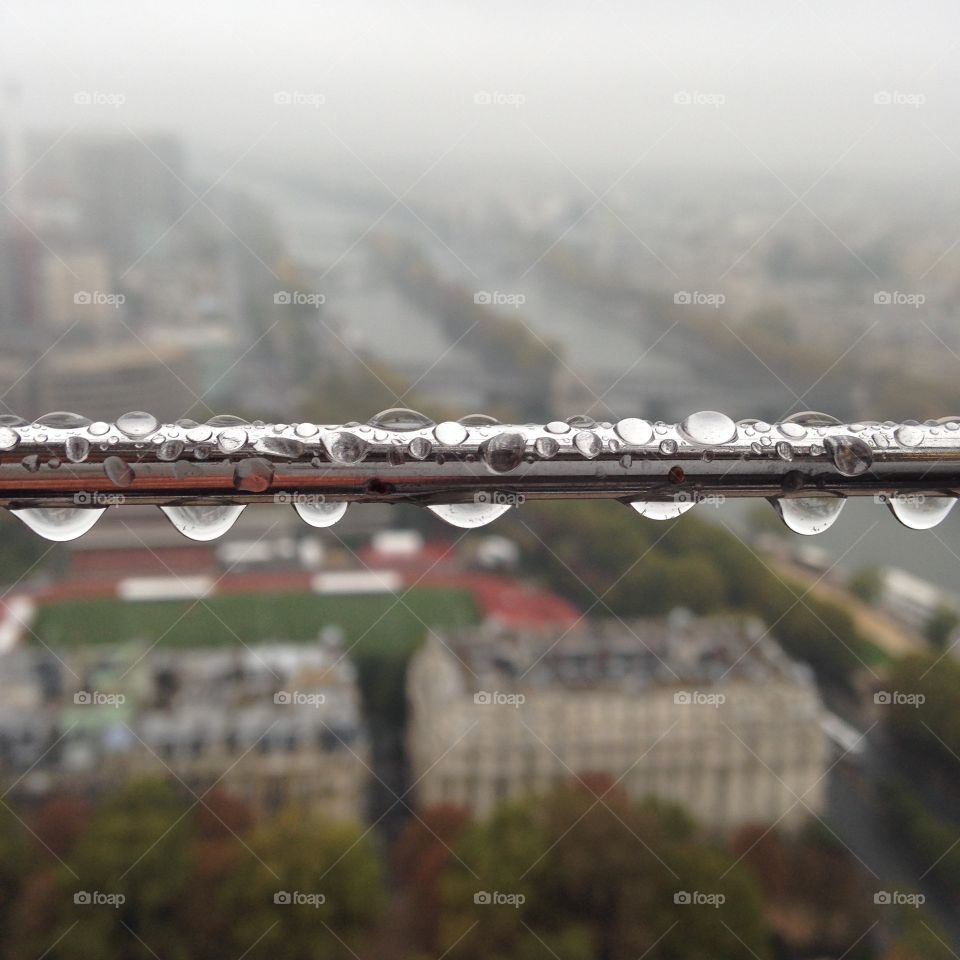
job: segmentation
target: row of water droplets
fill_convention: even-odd
[[[797,458],[822,458],[840,474],[853,477],[869,471],[877,452],[955,445],[960,438],[960,419],[949,418],[921,423],[867,422],[843,425],[830,415],[805,411],[776,424],[750,419],[737,422],[717,411],[698,411],[676,425],[630,417],[611,424],[582,415],[541,425],[503,425],[485,414],[436,423],[417,411],[391,407],[362,424],[324,425],[314,423],[272,424],[221,415],[202,423],[187,419],[164,425],[149,413],[133,410],[108,423],[65,412],[50,413],[30,423],[13,416],[0,416],[0,453],[10,454],[22,445],[31,449],[19,462],[29,472],[58,469],[63,463],[81,464],[98,450],[103,472],[114,488],[122,489],[135,483],[139,463],[170,463],[175,476],[189,477],[193,463],[216,456],[234,463],[234,485],[240,492],[263,493],[274,483],[274,461],[308,461],[316,468],[357,465],[375,451],[391,466],[431,459],[441,464],[449,458],[481,462],[491,474],[504,476],[524,464],[561,456],[612,461],[628,472],[635,456],[667,458],[697,454],[705,461],[720,455],[731,459],[772,458],[790,462]],[[14,513],[41,535],[54,540],[71,540],[88,530],[105,510],[102,506],[12,508]],[[239,504],[211,503],[160,508],[181,532],[195,540],[211,540],[227,532],[245,507]],[[807,497],[777,497],[773,502],[784,522],[797,533],[811,534],[826,530],[836,519],[845,501],[841,497],[823,495]],[[899,496],[892,492],[888,501],[896,517],[910,528],[927,529],[944,518],[955,502],[951,496]],[[433,505],[428,508],[452,525],[467,528],[488,524],[511,508],[495,496],[478,496],[474,502]],[[324,501],[324,497],[291,497],[292,506],[307,523],[317,527],[330,526],[345,515],[347,503]],[[663,520],[680,516],[698,502],[689,492],[662,499],[633,501],[631,505],[644,517]],[[683,470],[676,466],[669,474],[671,482],[682,482]],[[126,458],[109,453],[122,444]],[[42,458],[37,446],[50,453]]]

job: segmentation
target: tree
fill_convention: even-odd
[[[939,606],[931,615],[924,626],[924,635],[936,649],[943,650],[960,624],[960,616],[953,608],[946,606]]]

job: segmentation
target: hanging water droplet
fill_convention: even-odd
[[[346,513],[348,506],[348,502],[327,502],[320,497],[316,498],[306,496],[294,499],[293,506],[300,518],[313,527],[322,528],[331,526],[339,521]]]
[[[920,445],[924,438],[924,430],[918,425],[910,423],[905,423],[897,428],[894,435],[896,440],[902,445],[908,447],[916,447]]]
[[[720,444],[731,441],[736,436],[737,426],[731,418],[720,412],[707,410],[695,413],[687,417],[680,425],[682,432],[693,442],[707,445]]]
[[[845,476],[857,476],[867,471],[872,464],[873,456],[869,446],[862,440],[856,437],[849,436],[827,437],[824,443],[838,471]]]
[[[676,441],[672,439],[664,439],[659,445],[659,449],[662,454],[669,456],[676,454],[678,449],[678,445]]]
[[[494,472],[504,473],[514,469],[521,463],[525,447],[525,438],[519,433],[501,433],[484,442],[481,449],[481,455],[486,466]]]
[[[689,510],[696,504],[692,498],[685,498],[669,501],[645,501],[639,500],[631,501],[630,505],[642,516],[654,520],[664,520],[675,519]]]
[[[217,443],[220,450],[224,453],[229,454],[235,452],[243,447],[247,442],[248,438],[246,430],[240,427],[233,427],[221,430],[217,438]]]
[[[0,426],[0,450],[6,451],[14,449],[20,441],[20,436],[16,431],[6,426]]]
[[[624,454],[619,461],[620,466],[625,469],[631,469],[633,461],[632,456],[628,454]]]
[[[116,456],[110,456],[105,459],[103,463],[104,472],[108,478],[115,486],[122,487],[126,487],[132,484],[134,480],[134,472],[131,466],[121,458]]]
[[[49,428],[62,429],[73,429],[86,427],[92,422],[87,418],[74,413],[63,411],[55,411],[44,415],[38,418],[35,422],[38,426],[44,426]]]
[[[162,443],[158,450],[157,455],[158,459],[162,461],[173,461],[178,459],[184,450],[185,444],[180,440],[177,439],[173,440],[168,440]]]
[[[956,501],[955,497],[936,496],[908,493],[895,495],[888,500],[889,509],[901,523],[911,529],[924,530],[933,528],[943,520],[953,508]]]
[[[794,532],[803,535],[815,535],[828,529],[838,517],[845,503],[844,499],[837,497],[822,497],[780,498],[772,498],[771,502],[787,527]]]
[[[583,456],[592,459],[600,454],[602,447],[599,437],[595,434],[589,431],[579,431],[574,438],[574,443],[576,447]]]
[[[509,510],[511,505],[493,501],[496,499],[489,493],[477,493],[475,502],[431,505],[427,508],[447,523],[460,528],[468,529],[483,526],[495,520]]]
[[[436,426],[434,430],[434,435],[438,443],[445,446],[454,446],[463,442],[467,436],[467,429],[461,424],[454,421],[444,421]]]
[[[420,437],[415,437],[408,445],[407,450],[411,457],[417,460],[423,460],[430,456],[432,449],[432,444],[426,438]],[[399,461],[402,462],[402,456]]]
[[[142,411],[131,411],[117,418],[116,425],[119,430],[129,437],[136,439],[147,437],[156,431],[159,426],[159,422],[152,414]]]
[[[272,484],[274,476],[274,469],[272,463],[262,458],[246,458],[236,465],[234,472],[234,484],[239,490],[254,493],[262,493]]]
[[[534,448],[537,455],[544,459],[551,459],[556,456],[559,451],[559,442],[552,437],[542,437],[537,438],[534,444]]]
[[[79,463],[84,461],[89,454],[90,448],[90,443],[86,438],[76,435],[70,435],[65,442],[65,453],[67,458],[74,463]]]
[[[778,441],[775,448],[777,454],[783,461],[792,461],[794,457],[794,452],[792,447],[787,441]]]
[[[653,428],[648,421],[636,418],[627,418],[619,421],[615,428],[620,437],[627,443],[633,445],[643,445],[649,443],[653,436]]]
[[[39,470],[40,462],[39,454],[29,454],[22,458],[21,465],[30,472],[36,472]]]
[[[208,426],[220,428],[238,426],[246,426],[248,422],[244,419],[233,415],[222,414],[211,417],[206,422]]]
[[[371,426],[399,432],[409,432],[428,428],[434,425],[434,421],[419,412],[406,408],[390,408],[377,414],[368,421]]]
[[[36,533],[50,541],[65,542],[78,538],[89,530],[104,512],[106,508],[66,507],[36,507],[34,508],[11,509],[10,512]]]
[[[296,459],[303,455],[305,449],[302,441],[281,437],[259,437],[254,444],[254,448],[257,452],[289,459]]]
[[[195,541],[208,541],[216,539],[228,531],[236,521],[244,509],[244,505],[230,504],[205,504],[188,506],[161,506],[160,509],[183,535]]]
[[[363,460],[367,454],[369,446],[363,439],[351,433],[345,432],[336,432],[325,435],[323,439],[324,445],[331,459],[341,463],[354,464]]]

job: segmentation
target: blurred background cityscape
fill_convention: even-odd
[[[954,516],[932,531],[906,531],[877,503],[852,501],[832,529],[812,540],[788,532],[766,503],[707,504],[673,522],[643,521],[615,503],[524,503],[486,529],[465,534],[412,507],[355,506],[329,531],[307,527],[288,506],[252,506],[219,542],[185,540],[155,508],[113,508],[86,537],[48,545],[4,512],[0,550],[0,932],[9,957],[314,957],[694,960],[727,957],[926,960],[960,953],[960,529]],[[438,420],[482,412],[514,423],[561,417],[679,419],[700,408],[774,421],[810,408],[850,421],[939,417],[959,412],[959,19],[952,7],[805,3],[774,10],[749,1],[724,12],[695,1],[667,11],[616,3],[489,8],[227,3],[125,7],[107,0],[77,6],[10,3],[0,41],[0,414],[31,419],[62,409],[105,420],[142,408],[166,422],[225,414],[287,422],[364,420],[385,407],[413,407]]]

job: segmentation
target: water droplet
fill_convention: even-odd
[[[494,472],[504,473],[514,469],[521,463],[525,447],[525,438],[519,433],[501,433],[484,442],[481,449],[482,458],[488,468]]]
[[[79,463],[84,461],[89,454],[90,448],[90,443],[86,438],[76,435],[71,435],[66,439],[65,446],[65,453],[67,458],[74,463]]]
[[[274,476],[274,467],[270,462],[262,458],[251,457],[240,461],[234,469],[233,481],[235,486],[241,491],[253,493],[262,493],[272,484]]]
[[[20,436],[16,431],[6,426],[0,426],[0,449],[5,451],[14,449],[20,441]]]
[[[775,448],[777,454],[783,461],[793,461],[794,453],[792,446],[785,441],[778,441]]]
[[[428,509],[443,520],[456,527],[468,529],[483,526],[495,520],[509,510],[511,505],[493,502],[493,497],[488,493],[477,493],[478,502],[430,505]]]
[[[120,487],[127,487],[133,483],[135,476],[132,467],[121,458],[116,456],[110,456],[105,459],[103,465],[104,471],[107,476],[114,485]]]
[[[371,426],[399,432],[409,432],[428,428],[434,425],[434,421],[419,412],[406,408],[390,408],[377,414],[368,421]]]
[[[21,465],[30,472],[36,472],[39,470],[40,462],[39,456],[36,454],[30,454],[22,458]]]
[[[188,506],[160,506],[161,510],[181,533],[192,540],[207,541],[217,539],[230,529],[244,509],[244,505],[230,504],[204,504]]]
[[[300,437],[307,438],[314,436],[320,431],[316,424],[308,422],[300,422],[295,428],[295,434]]]
[[[678,445],[676,441],[672,439],[664,439],[659,445],[659,449],[662,454],[669,456],[676,454],[678,449]]]
[[[152,414],[142,411],[131,411],[120,416],[116,422],[117,428],[126,435],[135,439],[147,437],[158,429],[160,423]]]
[[[596,427],[597,423],[594,418],[584,414],[579,414],[567,418],[567,423],[570,427],[591,429]]]
[[[21,426],[26,424],[26,421],[22,418],[16,415],[10,414],[0,415],[0,425],[11,427]]]
[[[387,451],[387,459],[388,463],[395,466],[404,464],[404,455],[402,449],[397,446],[391,446]],[[428,456],[430,451],[427,449],[425,456]],[[429,442],[425,440],[424,441],[429,447]],[[415,438],[415,441],[424,438]],[[411,456],[413,454],[411,449]]]
[[[619,461],[620,466],[625,469],[631,469],[633,461],[632,456],[628,454],[624,454]]]
[[[862,440],[856,437],[849,436],[827,437],[824,443],[838,471],[845,476],[857,476],[867,471],[872,464],[873,456],[869,446]]]
[[[952,509],[957,500],[953,497],[935,496],[908,493],[895,495],[888,500],[889,509],[901,523],[911,529],[918,530],[931,529],[942,521]]]
[[[243,447],[247,442],[248,438],[246,430],[241,427],[233,427],[222,430],[219,434],[217,440],[218,446],[223,453],[229,454],[235,452]]]
[[[473,414],[460,418],[459,422],[463,425],[469,427],[474,427],[495,426],[499,425],[499,421],[495,418],[484,414]]]
[[[808,427],[818,427],[839,425],[840,421],[831,415],[817,411],[801,411],[793,414],[786,418],[783,423],[790,423],[799,424]]]
[[[56,429],[71,429],[87,427],[91,421],[87,418],[74,413],[63,411],[57,411],[43,415],[34,422],[39,426],[43,426]]]
[[[61,465],[61,460],[56,457],[51,457],[47,462],[48,468],[53,469],[58,469]]]
[[[173,461],[178,459],[184,450],[184,443],[180,440],[167,440],[161,444],[158,450],[157,456],[160,461]]]
[[[9,511],[36,533],[50,541],[63,542],[75,539],[87,532],[96,522],[107,508],[63,507],[37,507],[35,508],[12,509]]]
[[[671,501],[631,501],[630,505],[642,516],[654,520],[667,520],[677,518],[692,508],[695,504],[694,500],[690,498]]]
[[[452,421],[444,421],[436,426],[434,430],[434,435],[438,443],[445,446],[454,446],[463,442],[467,436],[467,430],[462,424]]]
[[[651,425],[648,421],[636,418],[626,418],[618,422],[615,429],[621,438],[627,443],[633,445],[642,445],[650,442],[653,435],[653,430]]]
[[[583,456],[592,459],[600,454],[602,447],[599,437],[595,434],[589,431],[579,431],[574,438],[574,444]]]
[[[544,459],[552,459],[559,451],[559,443],[552,437],[538,437],[535,442],[534,447],[536,454]]]
[[[415,437],[409,444],[407,449],[411,457],[417,460],[423,460],[430,456],[432,449],[432,444],[426,439],[422,437]],[[399,461],[402,462],[402,456]]]
[[[755,441],[751,443],[751,450],[754,454],[758,455],[762,455],[764,451],[763,446],[758,442]]]
[[[703,411],[689,415],[680,425],[681,429],[686,436],[695,443],[710,445],[730,442],[736,435],[736,425],[733,420],[724,414],[716,411]]]
[[[212,435],[212,430],[206,426],[198,426],[187,430],[186,436],[189,441],[196,443],[200,443],[209,440]]]
[[[339,521],[346,513],[348,506],[348,502],[328,502],[320,500],[316,500],[306,497],[299,499],[295,498],[293,505],[297,513],[305,522],[314,527],[322,528],[331,526]]]
[[[295,459],[303,455],[305,447],[301,441],[280,437],[259,437],[254,444],[254,448],[257,452],[289,459]]]
[[[228,415],[217,415],[210,418],[206,421],[208,426],[220,428],[238,426],[246,426],[248,422],[244,419],[233,415]]]
[[[837,497],[803,497],[799,498],[773,498],[771,502],[787,527],[794,532],[803,535],[815,535],[828,529],[838,517],[845,503],[844,499]]]
[[[801,439],[807,435],[807,428],[801,424],[789,421],[785,421],[777,425],[778,429],[782,435],[790,439]]]
[[[340,463],[353,464],[362,461],[367,454],[369,447],[366,441],[352,433],[344,432],[335,432],[324,436],[324,445],[331,459]]]
[[[551,433],[560,435],[568,433],[571,430],[570,425],[563,421],[558,421],[554,420],[547,423],[545,427],[546,431]]]
[[[906,447],[916,447],[920,445],[924,438],[924,431],[919,425],[906,423],[896,429],[894,436],[899,443]]]
[[[764,433],[769,432],[771,428],[770,424],[766,422],[761,420],[756,420],[753,424],[754,429],[759,433]]]

